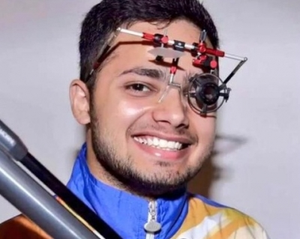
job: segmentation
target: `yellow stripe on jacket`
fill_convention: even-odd
[[[237,210],[231,208],[214,206],[204,202],[200,199],[192,196],[189,200],[189,204],[188,213],[182,225],[172,239],[267,239],[268,237],[263,229],[255,220],[248,216],[242,213]]]

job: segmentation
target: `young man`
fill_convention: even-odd
[[[78,155],[68,187],[86,204],[112,227],[124,239],[145,238],[168,239],[266,239],[267,235],[261,226],[253,219],[234,209],[223,206],[198,195],[189,194],[186,190],[186,185],[199,171],[203,163],[211,154],[215,136],[216,112],[199,105],[200,101],[192,97],[190,85],[197,76],[210,72],[207,67],[196,66],[192,64],[194,56],[182,49],[182,54],[170,49],[167,53],[173,55],[173,59],[167,57],[163,47],[153,55],[153,50],[160,46],[153,47],[152,42],[138,37],[139,33],[157,33],[178,41],[188,43],[198,42],[201,31],[206,30],[207,35],[206,46],[215,49],[219,46],[217,31],[209,14],[197,0],[178,0],[174,1],[160,0],[103,0],[88,13],[83,23],[80,41],[81,69],[80,80],[74,80],[70,87],[70,99],[73,113],[77,121],[87,128],[86,141]],[[18,217],[3,224],[0,232],[1,238],[47,238],[49,237],[23,217]],[[132,34],[123,33],[119,28],[130,30]]]

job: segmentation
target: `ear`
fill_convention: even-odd
[[[89,123],[90,123],[90,117],[89,110],[90,112],[90,107],[89,102],[90,104],[90,98],[89,91],[85,84],[85,83],[80,80],[73,80],[70,85],[69,92],[70,101],[73,114],[75,118],[80,124],[85,125]]]

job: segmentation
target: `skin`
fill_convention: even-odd
[[[147,51],[153,49],[153,45],[143,43],[141,38],[126,34],[120,33],[114,41],[115,48],[112,57],[97,75],[97,80],[92,97],[85,84],[79,80],[74,80],[70,87],[70,99],[73,113],[77,121],[83,125],[88,125],[86,138],[87,144],[87,160],[90,170],[95,177],[108,185],[143,196],[157,196],[171,192],[183,186],[193,177],[197,174],[206,158],[210,155],[215,135],[216,116],[213,114],[208,117],[200,116],[191,109],[183,95],[175,88],[171,88],[160,104],[158,101],[165,88],[166,82],[169,78],[170,64],[158,64],[154,62],[155,57]],[[184,20],[179,20],[166,26],[140,22],[132,25],[128,28],[133,31],[165,34],[166,29],[169,38],[183,41],[189,43],[197,42],[201,31],[192,24]],[[192,75],[203,72],[201,69],[192,65],[193,58],[189,52],[180,58],[179,67],[174,81],[184,87],[187,83],[187,75]],[[147,139],[152,137],[183,143],[186,147],[180,150],[172,150],[160,149],[140,143],[136,139]],[[140,76],[140,69],[150,69],[163,73],[158,77]],[[172,59],[165,59],[165,63],[171,63]],[[207,46],[211,47],[209,41]]]

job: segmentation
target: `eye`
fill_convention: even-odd
[[[125,85],[125,91],[130,95],[139,97],[148,96],[155,94],[156,91],[157,93],[157,88],[151,84],[144,82],[127,82],[129,83]]]
[[[139,83],[133,83],[135,84],[128,85],[127,84],[126,89],[139,92],[148,92],[152,90],[147,86],[143,84]]]

